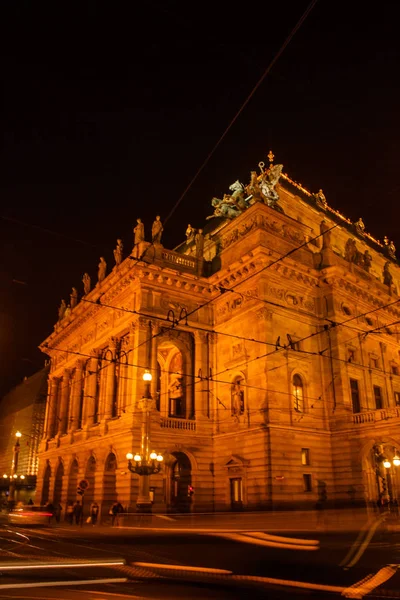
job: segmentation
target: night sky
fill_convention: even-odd
[[[147,239],[156,213],[165,219],[311,3],[302,1],[226,2],[87,2],[71,3],[4,0],[0,3],[3,109],[1,118],[0,299],[0,395],[44,365],[44,357],[36,348],[52,331],[62,297],[68,302],[72,285],[82,292],[81,275],[87,270],[95,282],[99,257],[103,254],[111,269],[116,238],[122,238],[127,252],[133,247],[132,228],[138,216],[145,222]],[[380,239],[386,234],[400,248],[398,198],[400,194],[398,142],[400,138],[399,50],[397,3],[388,1],[369,8],[366,2],[318,1],[165,225],[162,243],[171,249],[184,240],[187,223],[200,228],[211,211],[210,198],[221,196],[237,178],[247,185],[250,172],[272,150],[286,173],[314,193],[322,187],[330,205],[355,221],[362,216],[368,232]]]

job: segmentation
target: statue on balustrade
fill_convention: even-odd
[[[113,252],[116,266],[118,267],[121,264],[123,255],[123,243],[121,239],[117,239],[117,245]]]
[[[64,299],[63,299],[58,310],[58,316],[59,320],[62,320],[64,318],[66,310],[67,307]]]
[[[70,295],[70,306],[72,310],[77,304],[78,300],[78,293],[76,288],[74,287],[72,287],[72,291]]]
[[[152,243],[156,245],[161,245],[161,238],[163,230],[163,226],[161,222],[160,217],[161,216],[157,215],[155,221],[153,222],[152,229]]]
[[[204,239],[203,230],[199,229],[195,237],[196,253],[196,257],[200,259],[203,259],[204,244]]]
[[[98,265],[98,282],[100,283],[105,279],[106,275],[107,264],[104,258],[105,257],[100,257],[100,261]]]
[[[68,317],[71,313],[71,307],[69,303],[65,311],[65,315],[63,316]]]
[[[193,241],[196,231],[189,223],[186,230],[186,234],[187,244],[191,243]]]
[[[84,273],[82,280],[84,288],[84,295],[90,294],[89,293],[91,289],[91,278],[88,273]]]

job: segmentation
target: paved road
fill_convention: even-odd
[[[396,526],[364,520],[360,528],[336,530],[328,527],[313,531],[285,530],[281,532],[243,527],[209,531],[210,527],[203,527],[194,532],[192,527],[180,532],[175,523],[169,522],[169,528],[147,529],[98,527],[70,528],[63,526],[45,529],[15,529],[4,526],[0,533],[1,560],[0,597],[12,598],[14,593],[19,597],[76,598],[74,589],[64,588],[56,594],[50,589],[23,588],[23,593],[1,587],[8,584],[34,584],[40,581],[66,581],[99,578],[129,579],[129,581],[81,587],[79,598],[85,598],[90,588],[90,598],[104,598],[105,592],[110,599],[114,593],[145,598],[242,598],[251,589],[252,598],[279,598],[304,596],[305,589],[282,585],[275,580],[294,581],[299,585],[314,584],[313,597],[324,598],[333,594],[340,597],[341,591],[381,571],[377,579],[372,581],[371,587],[376,597],[400,597],[400,575],[395,567],[386,566],[400,564],[400,533]],[[56,566],[65,558],[98,560],[123,559],[127,566],[112,568],[108,566],[66,569],[61,567],[43,571],[3,572],[5,561],[18,563],[23,560],[44,560]],[[195,573],[196,584],[185,580],[190,576],[181,567],[229,570],[233,575]],[[167,573],[162,569],[143,567],[143,563],[160,564],[172,567],[172,583],[161,582],[156,578]],[[255,584],[254,577],[261,577],[268,580]]]

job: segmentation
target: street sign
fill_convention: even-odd
[[[89,482],[86,480],[84,479],[79,482],[78,487],[85,491],[87,490],[89,486]]]

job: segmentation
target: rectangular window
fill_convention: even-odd
[[[355,350],[351,349],[348,349],[348,362],[350,363],[355,362]]]
[[[374,385],[373,388],[375,401],[376,409],[381,409],[383,408],[383,404],[382,391],[381,387],[377,386]]]
[[[350,379],[351,397],[352,403],[353,413],[357,413],[361,412],[360,399],[358,381],[354,379]]]
[[[307,492],[311,492],[312,490],[312,478],[311,474],[303,474],[304,491]]]
[[[393,375],[397,375],[399,374],[399,370],[397,365],[393,365],[392,364],[391,369]]]
[[[396,406],[400,406],[400,393],[399,391],[395,391],[394,394],[395,404]]]
[[[309,448],[302,448],[301,451],[301,464],[304,465],[309,465],[310,463],[310,452]]]
[[[379,359],[375,358],[376,357],[371,357],[371,368],[378,369],[379,367]]]

